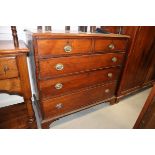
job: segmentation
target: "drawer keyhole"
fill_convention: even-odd
[[[5,64],[3,71],[4,69],[5,75],[6,73],[9,69],[10,68],[6,65]]]

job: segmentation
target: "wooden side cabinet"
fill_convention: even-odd
[[[134,93],[146,87],[151,86],[153,81],[155,81],[155,32],[155,27],[153,26],[139,26],[137,27],[124,27],[123,32],[125,34],[129,34],[131,37],[131,44],[127,61],[126,62],[122,77],[117,96],[119,97],[117,98],[121,98],[132,93]]]
[[[27,55],[29,51],[27,47],[25,46],[24,42],[20,41],[18,44],[18,47],[16,47],[14,42],[12,41],[0,41],[0,93],[17,94],[24,97],[24,103],[17,104],[2,108],[0,108],[0,128],[36,128],[36,124],[31,98],[31,91],[30,87],[28,71],[27,62]]]
[[[155,82],[154,85],[147,99],[145,104],[144,105],[142,110],[133,128],[136,129],[155,129]]]

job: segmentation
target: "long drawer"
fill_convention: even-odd
[[[126,50],[127,46],[127,41],[129,40],[123,39],[114,39],[110,38],[112,39],[97,39],[95,40],[95,44],[94,51],[96,52],[100,52],[113,51],[117,51],[115,52],[119,51],[123,51]]]
[[[96,69],[107,67],[109,67],[121,65],[124,57],[124,54],[122,53],[109,53],[105,54],[101,54],[87,55],[79,56],[65,57],[53,58],[47,59],[43,59],[39,61],[39,65],[40,75],[39,74],[40,79],[44,79],[49,78],[66,75],[66,74],[70,74],[80,72]]]
[[[74,110],[76,110],[86,106],[88,106],[97,102],[113,97],[116,87],[116,83],[111,83],[104,85],[95,87],[93,88],[85,89],[85,90],[70,94],[59,97],[54,98],[47,100],[45,100],[41,102],[42,106],[43,118],[44,119],[52,117],[56,117],[62,115],[63,115]]]
[[[39,81],[39,84],[41,96],[43,99],[46,98],[57,95],[64,94],[83,88],[92,86],[93,85],[101,84],[107,82],[117,80],[120,72],[120,67],[115,67],[113,68],[93,71],[80,74],[67,76],[63,77],[56,78],[48,80],[43,80]]]
[[[19,78],[9,78],[11,79],[6,79],[0,80],[0,92],[8,92],[9,91],[11,93],[15,93],[15,92],[21,95],[22,94],[22,90],[20,80]]]
[[[38,52],[38,53],[40,57],[44,57],[52,55],[67,55],[81,53],[88,53],[92,51],[92,40],[90,39],[45,39],[43,40],[37,40]]]
[[[4,58],[0,58],[0,80],[5,79],[11,78],[18,77],[18,71],[15,57],[2,57]]]

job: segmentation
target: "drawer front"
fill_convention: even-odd
[[[11,78],[18,77],[18,71],[15,57],[2,57],[4,58],[0,58],[0,79],[6,79]]]
[[[96,39],[95,42],[95,46],[94,50],[95,52],[99,52],[114,51],[122,51],[126,50],[127,44],[127,40],[119,39],[114,40],[110,39]]]
[[[69,57],[53,58],[44,60],[40,60],[39,65],[40,73],[40,77],[41,79],[54,77],[61,76],[66,74],[70,74],[95,69],[101,68],[114,66],[121,65],[122,62],[124,57],[124,54],[120,53],[110,53],[106,54],[99,54],[91,55],[75,56]]]
[[[10,78],[12,79],[8,79],[0,80],[0,92],[4,92],[5,94],[5,92],[14,93],[22,94],[22,92],[20,80],[19,78]]]
[[[88,87],[95,85],[100,84],[111,81],[117,80],[120,72],[120,68],[116,67],[117,68],[113,68],[102,70],[93,71],[80,74],[57,78],[49,80],[43,80],[39,82],[40,90],[42,98],[46,98],[57,95],[65,94],[69,92]]]
[[[92,43],[91,39],[51,39],[49,40],[38,40],[37,42],[38,48],[38,52],[40,57],[44,57],[52,55],[67,55],[79,53],[87,53],[91,52],[92,47]]]
[[[71,111],[79,109],[83,107],[88,106],[97,102],[113,97],[115,92],[116,86],[116,84],[115,83],[112,83],[108,84],[100,86],[94,88],[88,89],[71,94],[60,97],[42,101],[42,110],[44,119],[47,118],[51,117],[55,117],[71,112]]]

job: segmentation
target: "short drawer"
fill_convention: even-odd
[[[60,95],[75,91],[79,89],[84,89],[82,88],[88,87],[99,84],[103,84],[103,83],[112,81],[117,80],[120,72],[120,68],[119,67],[115,67],[115,68],[106,69],[102,70],[98,70],[84,73],[75,75],[68,76],[56,78],[48,80],[41,80],[39,83],[40,90],[41,96],[42,98],[46,98],[57,95]]]
[[[122,51],[126,50],[127,45],[127,41],[129,40],[123,39],[97,39],[95,40],[95,44],[94,51],[96,52],[100,52],[115,51]]]
[[[60,76],[67,74],[70,74],[80,72],[97,69],[100,68],[115,66],[121,65],[124,57],[124,54],[120,53],[106,53],[108,54],[103,54],[87,55],[79,56],[65,57],[55,58],[40,60],[39,65],[40,75],[40,79],[55,77]]]
[[[68,55],[80,53],[88,53],[92,51],[92,43],[91,39],[51,39],[47,40],[43,39],[45,40],[37,40],[38,52],[38,53],[40,57],[44,57],[52,55]]]
[[[113,97],[115,93],[116,85],[115,83],[112,83],[108,84],[92,88],[81,91],[60,97],[47,100],[41,102],[42,105],[43,119],[52,117],[56,117],[61,115],[65,115],[65,114],[84,107],[107,99]]]
[[[4,58],[0,58],[0,79],[6,79],[11,78],[18,77],[18,71],[16,62],[16,58],[14,57],[2,57]]]

